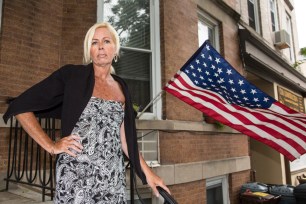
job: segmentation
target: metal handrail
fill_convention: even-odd
[[[41,188],[42,190],[42,201],[45,201],[45,197],[47,194],[46,190],[50,190],[51,200],[53,199],[54,183],[54,165],[55,160],[32,139],[23,129],[19,124],[16,119],[14,124],[13,117],[10,120],[10,126],[8,154],[8,158],[6,184],[6,190],[10,189],[9,188],[9,182],[19,183]],[[55,141],[56,128],[55,127],[55,118],[44,118],[44,126],[43,128],[53,141]],[[38,118],[41,125],[42,125],[42,118]]]

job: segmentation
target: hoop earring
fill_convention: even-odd
[[[116,54],[114,57],[114,61],[117,62],[118,58],[118,56]]]

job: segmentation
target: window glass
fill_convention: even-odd
[[[219,50],[219,25],[217,21],[215,19],[204,12],[203,11],[199,11],[198,14],[199,19],[198,22],[198,38],[199,46],[200,46],[205,42],[203,41],[209,40],[212,45],[218,50]]]
[[[207,190],[207,204],[223,204],[223,200],[222,185],[221,183],[214,185],[209,187]]]
[[[257,0],[248,0],[248,12],[249,22],[249,26],[251,27],[258,32],[260,32],[259,23],[259,19],[258,4]]]
[[[206,190],[207,204],[229,204],[229,199],[228,184],[228,180],[227,175],[222,176],[213,178],[210,178],[206,180]]]
[[[273,32],[277,30],[277,14],[276,1],[274,0],[270,0],[270,8],[271,18],[271,22],[272,30]]]
[[[292,30],[291,17],[287,12],[286,14],[286,30],[288,33],[290,37],[290,43],[289,54],[290,60],[291,62],[295,62],[294,46],[293,45]]]
[[[108,0],[104,2],[104,19],[112,25],[114,26],[118,33],[120,38],[121,46],[126,47],[142,48],[146,49],[150,49],[150,0],[120,0],[116,1]]]
[[[154,83],[158,83],[152,80],[154,74],[152,68],[152,64],[157,62],[152,60],[154,53],[152,47],[153,47],[151,38],[152,38],[151,34],[155,32],[151,30],[151,19],[152,13],[150,4],[150,0],[110,0],[100,1],[97,2],[103,6],[97,7],[103,11],[98,12],[98,19],[109,22],[115,29],[119,35],[121,45],[121,49],[118,62],[113,64],[117,75],[123,78],[127,83],[132,97],[132,101],[138,111],[140,111],[152,100]],[[145,111],[152,114],[153,110],[152,106]],[[99,15],[102,15],[102,19]]]

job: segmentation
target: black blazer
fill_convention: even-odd
[[[6,123],[11,116],[26,112],[34,112],[35,115],[43,117],[53,117],[61,119],[62,136],[70,135],[74,127],[92,95],[95,82],[93,64],[89,64],[87,65],[66,65],[54,72],[48,77],[42,81],[27,90],[11,102],[6,113],[2,116]],[[111,76],[121,85],[125,98],[125,114],[124,119],[126,138],[128,149],[129,158],[136,172],[144,184],[146,184],[146,177],[141,169],[138,150],[136,129],[135,120],[136,115],[134,110],[128,88],[125,82],[119,77],[115,75]]]

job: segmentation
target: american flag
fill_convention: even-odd
[[[164,89],[181,100],[196,108],[205,114],[238,131],[268,145],[284,155],[291,161],[295,160],[306,152],[306,114],[297,112],[282,104],[253,85],[249,82],[241,75],[211,46],[207,40],[196,52],[165,86]]]

